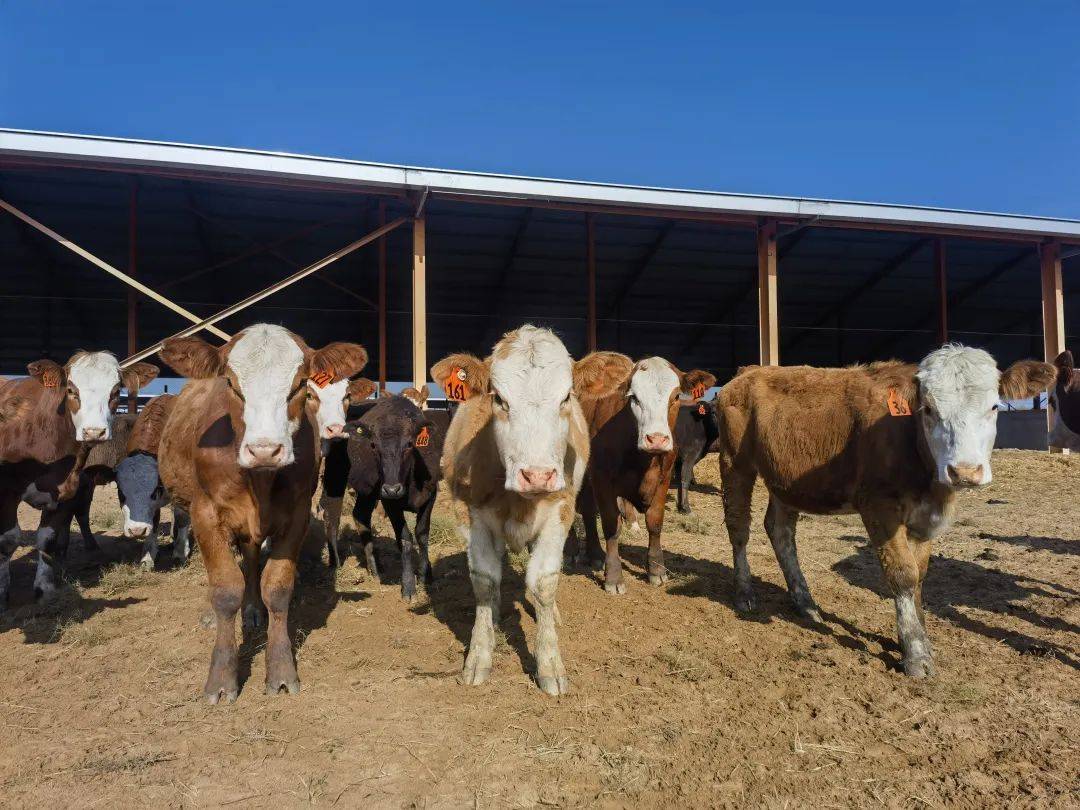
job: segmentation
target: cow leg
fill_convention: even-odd
[[[62,568],[66,556],[70,534],[70,523],[73,517],[69,503],[63,502],[57,509],[42,511],[35,544],[38,554],[34,583],[35,596],[42,599],[49,599],[54,595],[57,587],[58,569]]]
[[[677,468],[675,472],[678,484],[677,504],[677,508],[680,513],[687,514],[691,514],[692,510],[689,503],[688,490],[693,474],[693,465],[689,464],[689,459],[679,456],[676,460]]]
[[[358,494],[353,509],[354,520],[360,529],[360,541],[364,556],[366,566],[369,573],[377,580],[382,581],[378,568],[374,545],[374,537],[371,527],[372,515],[377,501],[376,497],[368,495],[362,496]]]
[[[143,544],[144,554],[141,560],[141,567],[146,570],[153,571],[155,567],[159,549],[159,531],[160,509],[155,511],[151,529],[145,539]]]
[[[275,542],[262,575],[262,598],[269,614],[266,653],[266,694],[277,695],[284,689],[291,695],[299,694],[300,684],[296,669],[292,645],[288,629],[288,613],[295,583],[296,563],[306,526],[307,506],[303,505],[302,513],[294,515],[291,525],[284,535],[281,543]]]
[[[641,528],[638,521],[639,516],[636,508],[623,498],[618,498],[617,501],[619,514],[623,524],[630,533],[636,533],[640,532]]]
[[[93,486],[82,488],[76,495],[75,516],[81,534],[84,551],[98,551],[100,548],[90,526],[90,511],[94,490]]]
[[[722,494],[726,528],[732,545],[735,589],[734,608],[741,613],[749,613],[755,609],[755,598],[746,548],[748,543],[751,518],[751,499],[756,476],[742,473],[721,464],[722,486]]]
[[[605,574],[605,589],[608,593],[616,595],[624,594],[626,590],[622,577],[622,566],[619,550],[619,516],[618,503],[614,493],[605,489],[596,492],[596,502],[600,513],[601,525],[606,540]]]
[[[908,541],[918,568],[918,582],[915,588],[915,600],[916,610],[920,623],[925,627],[922,599],[922,587],[926,576],[931,550],[931,541],[913,537],[909,532]]]
[[[798,614],[803,617],[821,623],[821,615],[810,593],[798,560],[795,538],[799,512],[786,506],[774,497],[770,497],[769,503],[764,523],[765,528],[786,581],[790,597]]]
[[[8,602],[10,586],[10,559],[17,548],[21,538],[21,534],[17,518],[17,513],[19,498],[18,494],[3,492],[0,495],[0,611],[5,610]]]
[[[413,538],[405,519],[404,512],[400,504],[383,500],[383,507],[393,527],[398,542],[401,560],[401,596],[405,601],[410,602],[416,597],[416,572],[413,559]]]
[[[330,497],[324,493],[320,498],[320,506],[326,539],[330,566],[335,569],[340,567],[342,561],[338,544],[343,497]]]
[[[215,522],[212,508],[196,511],[192,515],[198,544],[207,571],[211,602],[216,618],[217,635],[211,658],[209,673],[204,689],[204,697],[213,705],[223,699],[228,703],[234,702],[238,694],[238,649],[235,634],[235,618],[244,598],[244,576],[234,557],[230,535]]]
[[[244,579],[244,594],[242,606],[242,632],[246,637],[264,626],[265,613],[263,603],[260,594],[260,546],[257,542],[249,541],[242,543],[240,547],[241,557],[241,568]]]
[[[581,566],[587,566],[593,570],[598,571],[602,568],[604,561],[604,552],[600,544],[597,528],[597,502],[594,489],[588,476],[582,485],[577,502],[582,518],[585,533],[584,546],[580,546],[578,550],[577,563]]]
[[[526,571],[526,591],[536,611],[537,633],[535,656],[537,663],[536,681],[540,689],[549,695],[558,696],[569,692],[569,682],[559,649],[556,627],[558,616],[556,599],[565,533],[563,525],[557,524],[550,529],[542,530],[533,547]]]
[[[899,642],[903,658],[902,664],[906,674],[915,677],[926,677],[934,674],[931,645],[920,617],[916,595],[920,581],[920,565],[908,541],[906,529],[900,519],[898,506],[893,503],[876,505],[862,511],[863,520],[882,567],[886,584],[894,598]]]
[[[174,560],[179,564],[185,564],[191,556],[191,521],[190,516],[186,510],[173,504],[173,552]]]
[[[476,614],[469,647],[462,674],[462,682],[467,685],[478,685],[485,682],[490,674],[495,643],[495,624],[499,617],[501,578],[504,544],[502,539],[495,536],[477,513],[472,512],[468,553],[470,576],[476,600]]]
[[[664,518],[664,512],[666,493],[666,486],[663,491],[658,492],[652,503],[648,507],[645,514],[646,527],[649,535],[648,566],[649,581],[651,585],[658,586],[667,582],[670,578],[664,562],[663,552],[661,542],[661,535]]]
[[[430,523],[436,497],[435,493],[418,511],[415,524],[415,535],[417,540],[419,561],[418,576],[423,580],[425,587],[431,585],[433,581],[433,572],[429,555],[429,545]]]

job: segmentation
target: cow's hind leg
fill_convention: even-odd
[[[100,549],[90,525],[90,512],[94,491],[94,486],[88,486],[79,490],[76,495],[75,518],[81,534],[84,551],[96,551]]]
[[[211,508],[205,516],[198,512],[193,513],[197,539],[207,572],[210,589],[211,602],[215,613],[217,634],[211,660],[209,673],[204,689],[204,695],[211,704],[216,704],[223,699],[230,703],[236,700],[238,693],[238,651],[235,633],[235,618],[244,598],[244,578],[232,551],[231,536],[214,522]]]
[[[503,540],[495,536],[479,515],[472,512],[468,556],[470,575],[476,601],[476,614],[469,647],[462,674],[462,682],[467,685],[478,685],[485,682],[490,674],[495,643],[495,625],[499,617],[502,562],[504,547]]]
[[[70,535],[70,523],[73,517],[70,502],[65,501],[56,509],[42,511],[35,543],[38,554],[34,583],[35,595],[44,600],[51,598],[56,592],[59,577],[66,559]]]
[[[536,541],[530,556],[526,572],[526,590],[535,609],[537,622],[537,637],[535,653],[537,664],[536,681],[541,690],[550,695],[558,696],[569,692],[569,682],[559,649],[556,625],[558,618],[556,599],[565,533],[563,525],[556,523],[549,528],[544,529]]]
[[[329,563],[333,570],[341,566],[342,558],[339,547],[339,538],[341,515],[343,503],[343,497],[331,497],[324,492],[320,497],[320,510],[326,538]]]
[[[755,598],[747,555],[747,548],[751,519],[751,499],[756,476],[738,471],[721,463],[722,493],[725,521],[729,539],[732,545],[735,589],[734,604],[736,610],[743,613],[749,613],[755,609]]]
[[[692,510],[689,503],[688,491],[693,475],[693,465],[690,461],[690,457],[684,457],[680,455],[676,460],[676,468],[675,473],[677,477],[678,486],[677,503],[677,508],[680,513],[687,514],[691,514]]]
[[[586,478],[582,485],[577,501],[578,509],[581,513],[585,536],[582,545],[578,547],[577,562],[579,566],[587,566],[593,570],[598,571],[603,567],[605,554],[600,544],[597,528],[597,504],[593,488],[590,480]],[[568,532],[573,530],[572,525]]]
[[[872,506],[862,511],[863,520],[882,567],[886,584],[894,598],[899,642],[903,658],[902,665],[906,674],[915,677],[926,677],[934,674],[931,645],[921,619],[918,598],[920,582],[920,564],[908,541],[906,529],[900,519],[898,505],[891,503]]]
[[[800,616],[821,623],[820,613],[810,593],[798,560],[795,538],[799,512],[788,507],[774,497],[770,497],[764,525],[785,579],[793,605]]]
[[[244,578],[244,594],[242,610],[242,630],[245,635],[251,634],[264,626],[266,617],[263,602],[260,596],[260,545],[254,542],[248,541],[241,544],[241,565]]]
[[[400,503],[383,501],[384,509],[392,525],[398,542],[401,560],[401,596],[405,601],[410,602],[416,597],[416,572],[413,559],[413,537],[409,529]]]
[[[605,576],[605,590],[611,594],[619,595],[626,593],[626,587],[623,581],[623,575],[619,544],[619,516],[618,502],[613,492],[605,488],[595,490],[597,506],[600,514],[601,525],[606,541]]]
[[[173,539],[173,552],[174,560],[179,564],[185,564],[191,556],[191,518],[186,510],[174,504],[172,508],[173,514],[173,525],[172,529]]]

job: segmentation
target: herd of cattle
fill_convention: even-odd
[[[115,481],[124,515],[124,536],[144,540],[146,567],[156,564],[160,509],[173,504],[173,555],[186,561],[192,533],[205,563],[217,633],[204,693],[211,704],[238,695],[237,612],[246,632],[266,625],[267,692],[300,690],[287,621],[298,561],[322,470],[321,514],[333,567],[341,562],[338,535],[344,493],[353,489],[364,563],[378,577],[370,527],[373,509],[381,502],[402,551],[401,595],[411,600],[418,580],[433,581],[427,538],[440,480],[468,510],[468,563],[477,612],[461,681],[480,685],[491,671],[505,547],[530,551],[524,583],[536,616],[536,683],[556,696],[569,688],[557,638],[557,591],[565,554],[602,572],[608,593],[625,593],[618,541],[620,524],[642,512],[648,535],[648,577],[656,586],[669,579],[660,542],[668,489],[678,473],[678,509],[688,511],[687,490],[695,463],[711,450],[718,452],[726,527],[733,548],[735,608],[752,612],[755,598],[747,556],[752,490],[759,477],[770,495],[764,524],[799,615],[821,621],[797,560],[795,536],[798,514],[859,513],[893,596],[905,673],[921,677],[934,671],[920,600],[932,539],[949,527],[957,488],[989,484],[999,401],[1032,397],[1056,382],[1054,444],[1080,447],[1080,377],[1066,351],[1055,364],[1021,360],[1002,372],[983,350],[949,344],[929,354],[918,365],[889,362],[843,368],[747,367],[707,403],[703,395],[717,380],[705,371],[683,372],[659,356],[640,360],[601,350],[575,361],[554,332],[526,325],[503,336],[486,359],[455,353],[432,366],[431,375],[457,404],[453,413],[426,409],[427,387],[369,399],[377,387],[359,375],[368,355],[357,343],[333,343],[316,350],[282,327],[258,323],[217,348],[194,336],[166,341],[161,360],[189,381],[178,395],[159,395],[135,415],[115,415],[122,388],[135,393],[159,373],[150,363],[122,367],[110,353],[80,351],[63,366],[46,359],[29,364],[27,378],[0,382],[0,610],[7,604],[11,556],[22,539],[16,515],[20,501],[41,509],[34,587],[42,598],[56,590],[74,518],[90,548],[89,508],[95,486]],[[585,538],[568,540],[577,513],[584,518]],[[404,513],[416,514],[412,531]]]

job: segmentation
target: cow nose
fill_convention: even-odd
[[[267,440],[244,444],[243,449],[251,466],[275,466],[279,465],[284,455],[284,446],[280,443]]]
[[[101,441],[106,439],[106,428],[93,428],[87,427],[83,429],[83,439],[86,441]]]
[[[518,481],[519,489],[523,492],[550,492],[555,491],[557,482],[557,472],[555,468],[528,467],[518,470]]]
[[[330,424],[325,426],[325,438],[330,439],[337,439],[344,438],[344,424]]]
[[[982,464],[976,465],[968,465],[956,464],[958,465],[947,465],[947,473],[952,484],[959,486],[978,486],[982,484],[984,476],[984,467]]]
[[[388,499],[399,499],[404,493],[404,485],[400,484],[384,484],[381,488],[381,496]]]
[[[133,522],[126,524],[124,532],[125,536],[132,539],[139,539],[144,538],[149,534],[150,528],[149,524]]]
[[[645,446],[648,451],[666,451],[670,449],[671,443],[670,436],[663,433],[651,433],[646,435],[645,440]]]

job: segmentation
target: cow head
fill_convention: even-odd
[[[937,483],[950,486],[980,486],[992,482],[991,453],[996,435],[998,401],[1028,398],[1045,389],[1054,380],[1055,370],[1050,364],[1034,361],[1019,361],[1000,373],[993,357],[985,351],[956,344],[948,344],[930,354],[920,363],[916,374],[920,405],[918,417],[934,467]]]
[[[654,454],[663,454],[674,450],[673,429],[678,415],[681,395],[691,395],[695,399],[703,396],[705,391],[716,383],[715,377],[707,372],[698,370],[684,373],[662,357],[652,357],[640,361],[634,366],[630,376],[627,398],[638,429],[637,449]]]
[[[457,354],[440,361],[431,369],[433,378],[448,387],[456,381],[464,384],[465,398],[484,397],[484,406],[490,410],[495,443],[504,469],[506,490],[529,496],[543,496],[566,488],[564,464],[572,421],[583,429],[584,423],[577,397],[606,395],[616,390],[626,378],[629,362],[625,357],[611,353],[597,353],[575,364],[558,336],[549,330],[527,325],[505,335],[495,346],[491,357],[483,361],[471,355]]]
[[[407,388],[402,391],[401,395],[412,402],[418,408],[422,410],[426,409],[426,404],[429,397],[429,387],[425,384],[418,389],[414,387]]]
[[[368,398],[376,389],[376,383],[363,377],[351,380],[344,378],[330,382],[323,382],[309,378],[309,404],[314,409],[316,426],[321,439],[338,440],[345,438],[344,430],[348,408],[352,405]]]
[[[146,538],[154,529],[155,517],[158,512],[168,501],[165,489],[159,477],[157,460],[153,456],[143,453],[135,453],[121,460],[115,469],[115,481],[124,519],[123,532],[125,537],[135,539]]]
[[[309,379],[327,382],[350,378],[367,363],[367,353],[361,346],[351,343],[332,343],[318,350],[309,348],[301,338],[281,326],[257,324],[243,330],[219,349],[196,337],[167,340],[161,350],[162,359],[181,375],[195,379],[223,377],[227,386],[238,442],[238,464],[247,469],[277,469],[295,461],[293,438],[300,425],[310,393]]]
[[[404,397],[390,397],[379,400],[360,420],[349,424],[350,443],[365,442],[376,469],[376,476],[381,485],[380,498],[395,500],[405,496],[419,455],[417,448],[430,444],[433,425],[411,401]]]
[[[1080,450],[1080,387],[1080,373],[1074,367],[1074,360],[1071,351],[1064,351],[1053,361],[1057,371],[1056,381],[1050,407],[1053,411],[1053,423],[1048,437],[1050,446],[1065,448],[1072,450]]]
[[[122,370],[115,357],[109,352],[89,352],[79,351],[62,367],[50,360],[38,360],[27,365],[28,373],[45,387],[63,390],[65,406],[74,427],[76,441],[95,442],[111,439],[113,418],[119,401],[120,390],[123,386],[133,393],[156,378],[159,370],[151,364],[140,362]]]

